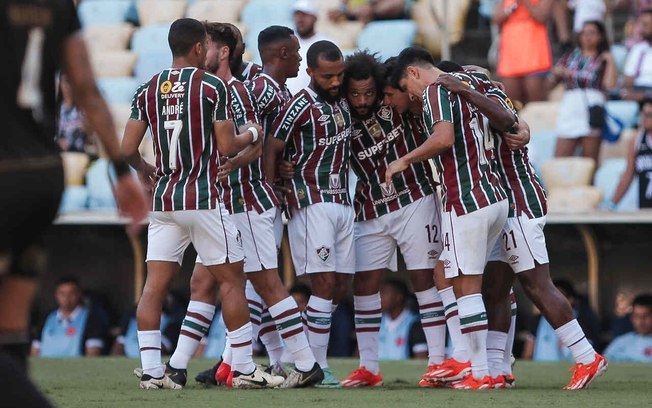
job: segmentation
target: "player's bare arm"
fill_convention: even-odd
[[[249,145],[259,142],[262,135],[262,128],[257,124],[247,124],[245,129],[242,133],[236,134],[235,127],[231,120],[225,120],[223,121],[216,121],[213,125],[213,131],[220,154],[228,156],[235,155],[244,149]]]
[[[514,127],[514,131],[510,131],[502,133],[501,136],[511,151],[520,149],[524,147],[529,143],[530,139],[530,129],[528,124],[525,121],[521,120]]]
[[[251,144],[246,147],[235,156],[230,158],[227,157],[218,168],[218,179],[223,180],[233,171],[248,165],[262,155],[262,143],[254,143],[256,144]]]
[[[279,158],[285,149],[286,143],[276,138],[270,137],[266,142],[263,148],[263,159],[265,176],[270,183],[274,183],[279,177],[278,165],[280,161]]]
[[[122,140],[121,150],[122,154],[129,165],[137,171],[142,182],[150,192],[156,183],[156,168],[145,161],[138,150],[147,129],[147,123],[143,121],[133,120],[128,120]]]
[[[489,119],[491,126],[500,131],[506,131],[512,128],[517,120],[515,114],[490,98],[467,85],[464,82],[450,74],[442,74],[437,78],[436,83],[442,86],[451,92],[461,96],[474,105]]]
[[[389,186],[392,182],[392,176],[407,169],[409,165],[413,163],[427,160],[439,155],[451,148],[455,141],[454,128],[452,122],[440,121],[433,126],[433,131],[428,139],[420,146],[399,159],[390,163],[386,171],[385,181]]]
[[[79,32],[66,40],[63,47],[63,66],[72,87],[75,102],[83,111],[90,126],[96,131],[110,158],[116,166],[118,177],[115,193],[116,201],[121,212],[132,219],[131,232],[139,227],[139,222],[147,216],[148,212],[144,191],[130,173],[122,158],[114,124],[107,105],[98,90],[89,60],[87,49]]]

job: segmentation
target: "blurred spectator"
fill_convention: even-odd
[[[130,358],[138,358],[140,355],[140,351],[137,334],[136,308],[134,307],[120,319],[120,331],[113,346],[111,353],[113,355],[120,356],[124,355]],[[180,323],[175,321],[164,308],[161,317],[161,323],[160,327],[162,335],[161,340],[161,352],[168,354],[174,351],[176,342],[180,328]]]
[[[614,0],[611,6],[612,9],[626,9],[626,12],[630,17],[624,28],[624,37],[625,35],[624,45],[629,49],[642,40],[640,29],[639,18],[644,10],[648,9],[652,4],[652,1],[648,0]]]
[[[548,77],[548,85],[550,89],[560,82],[564,84],[565,91],[560,104],[559,115],[557,122],[557,140],[555,156],[562,157],[573,156],[578,146],[581,146],[582,156],[594,159],[597,164],[602,138],[602,123],[605,119],[604,103],[605,99],[605,92],[616,85],[617,77],[617,69],[612,55],[609,50],[609,45],[604,25],[598,21],[589,21],[584,24],[581,32],[578,37],[578,46],[559,60]]]
[[[551,15],[554,0],[502,0],[494,12],[493,22],[500,26],[500,41],[498,55],[497,73],[502,78],[506,91],[510,98],[525,104],[531,101],[540,101],[546,99],[545,85],[544,81],[552,65],[552,59],[547,27],[547,22]]]
[[[635,175],[638,175],[639,193],[639,208],[652,208],[652,99],[644,99],[640,104],[640,117],[641,129],[639,135],[632,139],[629,150],[627,160],[627,166],[621,177],[613,196],[610,201],[605,203],[604,207],[611,210],[615,209],[627,191]]]
[[[543,316],[540,316],[535,335],[534,342],[534,347],[532,359],[536,361],[552,361],[573,360],[570,352],[561,342],[552,327]],[[589,341],[595,347],[599,338],[600,324],[597,317],[585,301],[577,295],[571,283],[565,280],[555,280],[554,284],[567,298],[572,308],[575,316]]]
[[[85,152],[88,144],[90,144],[90,138],[86,128],[84,116],[74,103],[71,86],[64,74],[60,75],[60,99],[61,99],[58,119],[56,139],[62,151],[79,152]]]
[[[82,290],[77,280],[72,277],[65,277],[59,280],[55,288],[55,299],[58,307],[47,315],[39,331],[39,338],[32,341],[32,356],[51,357],[68,357],[99,356],[102,351],[107,332],[106,327],[103,323],[104,318],[96,313],[96,309],[84,305],[82,301]]]
[[[605,17],[607,10],[605,0],[568,0],[567,4],[569,8],[574,10],[573,31],[578,34],[582,31],[584,24],[589,21],[597,21],[604,22]]]
[[[604,356],[611,361],[628,361],[652,363],[652,294],[645,294],[636,297],[633,302],[633,307],[631,319],[634,331],[615,338],[605,351]]]
[[[631,315],[634,296],[632,292],[628,290],[621,290],[617,292],[615,300],[614,315],[610,325],[610,334],[612,339],[634,330],[631,321]]]
[[[381,306],[383,311],[379,336],[379,360],[399,360],[411,358],[427,358],[428,350],[425,335],[421,326],[419,316],[408,308],[406,303],[409,296],[407,285],[401,281],[393,279],[387,279],[381,289]]]
[[[652,97],[652,9],[645,9],[638,19],[642,40],[632,47],[628,54],[623,71],[624,77],[623,87],[619,95],[624,99],[639,101],[643,99]]]
[[[300,45],[299,53],[302,59],[299,69],[298,74],[296,78],[287,78],[286,85],[292,94],[294,95],[309,85],[310,81],[310,77],[307,73],[307,59],[306,55],[308,50],[313,43],[323,40],[330,40],[329,38],[317,32],[315,27],[319,10],[316,4],[311,0],[297,0],[292,7],[295,26],[295,32]]]
[[[329,19],[336,22],[346,19],[359,21],[365,24],[375,20],[394,19],[407,19],[411,18],[411,12],[414,0],[341,0],[339,8],[329,11]]]

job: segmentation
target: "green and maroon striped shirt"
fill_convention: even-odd
[[[359,179],[355,197],[356,222],[376,218],[404,207],[425,196],[433,193],[435,183],[428,162],[418,162],[411,165],[404,171],[394,177],[392,185],[389,189],[384,181],[386,169],[389,163],[403,156],[423,143],[428,137],[423,126],[419,126],[420,119],[407,112],[403,117],[388,106],[380,105],[371,117],[360,120],[354,117],[351,141],[351,166]]]
[[[174,211],[218,208],[219,194],[217,183],[218,154],[216,141],[213,135],[213,122],[231,119],[228,108],[230,101],[229,94],[224,83],[217,77],[194,67],[165,69],[150,80],[139,87],[133,99],[130,119],[146,122],[152,134],[157,174],[157,180],[153,195],[153,211]]]
[[[457,215],[467,214],[503,200],[506,196],[497,167],[495,144],[488,120],[476,107],[458,95],[450,93],[444,86],[433,84],[424,89],[423,98],[424,120],[430,132],[439,120],[453,123],[455,136],[454,146],[434,159],[441,175],[444,193],[443,204],[446,211],[455,211]],[[453,73],[453,75],[484,94],[490,90],[486,83],[465,73]]]
[[[271,135],[276,138],[285,142],[285,158],[296,163],[294,176],[290,183],[291,192],[288,196],[288,207],[301,208],[320,202],[331,202],[351,205],[348,190],[348,179],[351,127],[351,116],[347,102],[343,97],[332,104],[320,98],[310,87],[300,91],[283,109],[272,125]]]

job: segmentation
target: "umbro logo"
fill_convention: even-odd
[[[513,255],[509,257],[509,260],[511,264],[519,263],[518,262],[519,256],[515,255]]]
[[[325,122],[329,120],[331,116],[323,114],[325,115],[321,115],[318,119],[319,122]]]
[[[449,268],[451,267],[451,263],[452,263],[450,260],[446,259],[447,260],[443,260],[444,266],[445,268]]]
[[[437,255],[438,255],[438,251],[434,250],[430,250],[429,252],[428,250],[428,255],[430,259],[436,259]]]

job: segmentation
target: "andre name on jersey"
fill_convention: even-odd
[[[181,99],[185,97],[186,81],[177,81],[173,82],[166,80],[160,85],[160,98],[163,100],[167,100],[166,104],[162,106],[160,114],[163,116],[169,116],[171,115],[184,116],[184,105]]]

